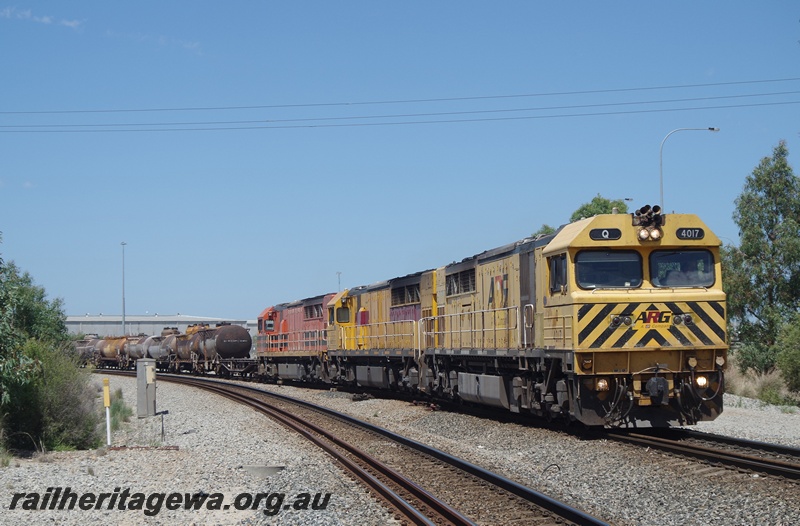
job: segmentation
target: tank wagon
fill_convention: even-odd
[[[97,334],[87,334],[83,339],[77,340],[74,343],[76,352],[79,358],[81,365],[92,361],[95,351],[95,347],[101,339]]]
[[[244,376],[255,370],[255,363],[249,356],[252,346],[252,339],[247,329],[241,326],[222,323],[212,327],[206,324],[189,325],[185,334],[181,334],[177,328],[165,328],[159,336],[140,335],[136,336],[97,338],[89,338],[76,342],[75,346],[80,356],[99,367],[106,367],[126,369],[134,366],[135,360],[146,357],[155,359],[157,368],[162,371],[204,373],[212,370],[223,377],[235,372]]]
[[[260,315],[257,342],[258,375],[263,378],[352,384],[383,389],[402,390],[593,426],[656,427],[691,424],[716,418],[723,410],[724,369],[727,361],[726,306],[721,277],[718,237],[694,214],[661,215],[659,208],[646,206],[632,214],[604,214],[565,225],[553,234],[526,239],[472,256],[456,263],[377,283],[268,308]]]

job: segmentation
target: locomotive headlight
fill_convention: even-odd
[[[706,388],[708,385],[708,380],[706,376],[704,376],[700,375],[695,378],[695,382],[698,387],[702,389]]]
[[[607,379],[605,378],[598,378],[595,387],[596,391],[608,391],[609,389],[609,383]]]
[[[642,228],[638,231],[637,236],[640,241],[657,241],[661,239],[663,235],[662,231],[658,228],[651,227],[649,228]]]

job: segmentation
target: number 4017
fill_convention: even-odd
[[[704,230],[701,228],[679,228],[677,231],[677,237],[680,239],[702,239],[704,236]]]

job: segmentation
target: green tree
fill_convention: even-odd
[[[796,313],[800,304],[800,198],[800,181],[794,174],[787,160],[788,152],[785,142],[781,141],[774,149],[772,157],[765,157],[746,179],[743,191],[736,200],[733,218],[739,228],[740,247],[728,246],[722,252],[726,292],[728,296],[728,317],[732,335],[740,342],[736,354],[740,368],[766,373],[774,369],[779,348],[776,344],[781,327]]]
[[[570,222],[576,221],[582,218],[587,218],[602,214],[608,214],[612,213],[614,208],[618,209],[619,213],[628,213],[628,208],[623,199],[611,200],[603,197],[598,194],[591,202],[585,203],[575,210],[570,218]],[[554,233],[557,229],[547,224],[543,224],[539,229],[532,233],[531,237],[536,237],[540,235],[546,235]]]
[[[95,407],[95,390],[91,387],[88,371],[78,368],[78,359],[68,337],[63,310],[63,303],[60,299],[48,300],[45,289],[34,284],[28,272],[22,272],[12,263],[6,263],[0,258],[0,438],[5,445],[28,448],[32,446],[43,449],[91,447],[97,443],[99,415]]]
[[[96,403],[96,391],[91,384],[89,371],[79,367],[80,359],[73,347],[66,344],[56,344],[28,338],[23,346],[23,353],[37,363],[37,370],[32,379],[23,385],[13,385],[9,402],[4,408],[3,423],[6,445],[22,449],[61,450],[94,448],[99,442],[98,428],[101,420]]]
[[[800,314],[797,314],[790,322],[784,325],[778,337],[777,346],[780,350],[777,356],[777,365],[780,370],[788,388],[793,391],[800,392]]]
[[[69,340],[68,330],[65,323],[66,317],[63,311],[63,301],[59,298],[49,300],[43,287],[35,285],[33,279],[29,273],[20,271],[13,262],[9,262],[6,267],[10,287],[14,292],[15,305],[12,320],[15,328],[23,338],[29,338],[56,343],[62,343]]]
[[[587,218],[602,214],[612,214],[613,208],[617,208],[620,213],[628,213],[628,208],[623,199],[609,200],[599,194],[590,201],[580,206],[571,216],[570,222],[576,221],[582,218]]]
[[[25,339],[24,334],[18,329],[15,317],[18,300],[17,275],[13,265],[6,265],[2,258],[0,258],[0,409],[10,401],[9,391],[14,387],[28,382],[32,378],[36,363],[22,352],[22,345]]]
[[[535,238],[541,235],[548,235],[553,233],[557,230],[555,228],[547,224],[543,224],[539,229],[531,234],[531,237]]]

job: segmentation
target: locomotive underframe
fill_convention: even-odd
[[[428,349],[420,353],[413,349],[383,349],[379,350],[333,351],[326,356],[261,356],[257,375],[263,379],[355,385],[364,387],[423,393],[434,398],[491,406],[518,413],[527,413],[550,419],[581,422],[587,425],[630,427],[655,427],[693,424],[701,420],[714,419],[722,410],[722,384],[724,380],[721,368],[711,372],[711,381],[705,390],[693,386],[693,372],[650,371],[636,374],[584,374],[574,371],[575,351],[533,350]],[[609,385],[606,391],[598,391],[596,381],[605,378]]]
[[[321,353],[302,353],[281,352],[277,353],[267,353],[259,356],[254,372],[255,376],[259,379],[267,381],[293,381],[314,383],[319,382],[330,383],[331,380]]]

